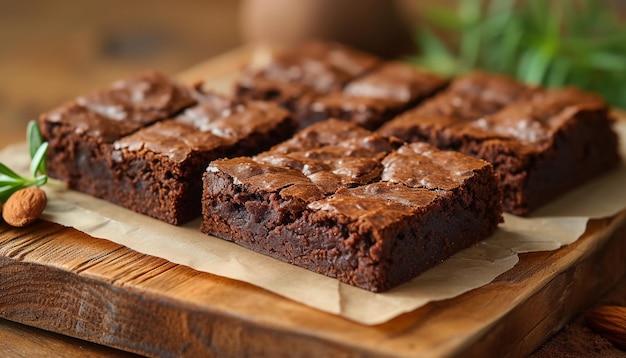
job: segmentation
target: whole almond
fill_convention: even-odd
[[[617,347],[621,349],[626,349],[626,307],[618,306],[605,305],[593,308],[586,312],[585,317],[588,324],[595,332],[607,339]]]
[[[21,227],[28,225],[37,219],[41,214],[45,208],[47,203],[47,198],[44,191],[35,187],[26,187],[28,188],[21,189],[12,194],[5,203],[2,213],[5,222],[12,226]]]

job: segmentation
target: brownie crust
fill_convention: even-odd
[[[490,235],[501,220],[501,196],[491,164],[454,152],[443,152],[423,143],[397,146],[381,137],[353,124],[337,120],[330,120],[315,124],[289,140],[258,156],[216,160],[211,163],[204,175],[203,216],[201,231],[229,240],[258,252],[368,290],[382,292],[407,281],[462,249]]]
[[[556,90],[544,90],[528,87],[501,76],[476,73],[459,79],[453,82],[450,88],[420,106],[397,117],[380,128],[379,132],[385,136],[398,138],[408,142],[427,142],[441,149],[454,150],[488,161],[493,164],[504,192],[504,210],[517,215],[526,215],[569,190],[616,166],[620,160],[617,149],[617,137],[611,127],[612,123],[606,104],[596,96],[571,88]]]
[[[235,86],[235,91],[238,98],[275,101],[292,112],[300,123],[299,128],[304,128],[316,122],[331,118],[340,119],[356,123],[368,129],[374,129],[403,111],[414,106],[422,100],[438,91],[447,84],[446,80],[434,74],[420,70],[408,64],[397,61],[384,61],[378,58],[348,47],[334,43],[314,41],[277,52],[270,63],[260,68],[250,68],[241,75]]]
[[[49,143],[47,169],[50,176],[67,183],[68,187],[101,198],[107,198],[117,192],[114,183],[114,174],[111,169],[111,156],[115,141],[153,123],[173,115],[195,103],[188,88],[174,82],[158,72],[147,72],[115,82],[107,88],[88,94],[40,116],[38,122],[43,136]]]
[[[299,109],[298,113],[303,127],[319,121],[330,118],[340,119],[355,123],[367,129],[374,130],[397,115],[416,105],[426,98],[431,96],[446,86],[447,81],[436,75],[422,71],[406,63],[391,61],[379,66],[368,73],[350,82],[340,91],[336,91],[326,95],[321,95],[307,102],[306,106]]]
[[[179,225],[200,215],[201,210],[202,174],[211,160],[230,156],[251,155],[289,137],[295,129],[295,122],[290,114],[273,103],[235,101],[210,93],[180,85],[158,73],[151,72],[119,81],[107,88],[82,97],[40,117],[39,122],[43,136],[50,142],[48,169],[51,176],[67,183],[69,188],[81,191],[172,224]]]
[[[310,41],[298,46],[275,53],[270,63],[261,68],[246,68],[234,87],[237,98],[274,101],[293,112],[309,99],[321,93],[329,93],[335,90],[340,90],[347,83],[377,66],[381,60],[377,57],[334,42]]]

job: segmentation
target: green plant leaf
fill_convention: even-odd
[[[444,75],[451,75],[457,73],[458,67],[458,62],[455,57],[450,51],[445,43],[436,36],[429,29],[422,29],[416,33],[422,47],[423,54],[418,61],[413,61],[416,63]]]
[[[537,49],[530,49],[525,52],[519,64],[517,76],[523,81],[530,84],[541,84],[546,74],[549,64],[549,60],[541,50]]]
[[[45,164],[48,147],[48,143],[45,142],[39,146],[36,151],[31,161],[30,168],[30,172],[33,177],[35,177],[39,174],[45,174]]]
[[[36,121],[32,120],[28,122],[27,129],[27,139],[29,147],[30,157],[33,158],[37,150],[43,142],[43,138],[38,125]]]
[[[440,39],[429,29],[424,28],[417,31],[416,35],[421,45],[421,50],[429,56],[444,57],[454,57],[448,46],[444,41]]]
[[[589,54],[589,58],[590,64],[593,68],[608,71],[619,72],[626,71],[626,58],[622,55],[612,53],[608,52],[596,52]]]
[[[46,169],[47,155],[49,144],[44,141],[36,121],[29,121],[26,133],[29,146],[29,153],[31,157],[30,168],[29,167],[32,178],[24,178],[4,164],[0,162],[0,202],[5,202],[11,194],[18,190],[32,185],[41,186],[47,183],[48,178],[46,174]]]
[[[20,178],[15,178],[4,175],[5,174],[0,174],[0,186],[9,185],[15,185],[24,182],[24,179]]]
[[[12,170],[2,163],[0,163],[0,174],[3,174],[9,177],[18,179],[22,179],[22,177],[18,174]]]
[[[32,184],[38,187],[45,185],[47,183],[48,179],[47,175],[41,175],[37,177],[36,177],[34,182]]]
[[[547,86],[552,87],[562,87],[567,83],[567,79],[571,71],[571,65],[567,59],[562,59],[558,61],[554,61],[550,66],[550,69],[547,74],[547,77],[544,82]]]
[[[626,24],[618,18],[616,11],[604,1],[592,0],[561,0],[557,1],[535,0],[518,1],[514,0],[456,0],[456,11],[445,12],[440,4],[431,12],[426,11],[427,16],[434,14],[436,30],[422,29],[416,38],[422,49],[421,55],[413,61],[437,72],[452,75],[458,74],[474,68],[483,68],[490,71],[503,72],[515,76],[522,81],[549,86],[573,85],[602,94],[611,104],[626,108]]]

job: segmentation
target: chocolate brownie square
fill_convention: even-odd
[[[288,112],[272,102],[251,101],[243,103],[228,100],[217,95],[204,94],[197,105],[188,109],[178,117],[159,122],[120,139],[115,142],[112,154],[112,168],[118,194],[109,196],[109,200],[138,212],[146,214],[177,225],[201,215],[202,175],[210,161],[219,158],[255,154],[290,136],[295,129],[295,122]]]
[[[106,197],[117,191],[113,184],[113,179],[110,167],[110,155],[115,141],[136,131],[141,128],[174,115],[183,109],[196,103],[189,88],[177,83],[157,72],[148,72],[117,81],[107,88],[88,94],[40,116],[38,122],[44,138],[49,142],[47,169],[50,176],[67,183],[70,188],[85,192],[98,197]]]
[[[425,141],[441,149],[454,150],[489,161],[493,164],[504,192],[503,204],[505,211],[520,215],[526,215],[570,189],[616,166],[619,162],[616,134],[611,129],[612,122],[606,105],[600,98],[571,88],[559,90],[544,90],[526,87],[508,80],[509,84],[500,76],[480,74],[480,78],[491,77],[495,79],[490,82],[483,80],[484,86],[472,85],[476,77],[463,78],[449,89],[416,109],[409,111],[389,122],[379,130],[381,134],[410,142]]]
[[[161,75],[152,73],[141,77],[143,81],[132,79],[119,82],[111,88],[80,99],[40,118],[40,126],[45,137],[51,144],[51,160],[48,165],[51,174],[68,183],[69,188],[79,190],[172,224],[178,225],[200,215],[200,199],[202,188],[202,174],[211,160],[228,156],[249,155],[265,149],[291,135],[295,128],[295,122],[289,113],[272,103],[234,101],[217,95],[179,85]],[[124,83],[126,96],[120,94],[120,83]]]
[[[238,98],[274,101],[293,112],[306,106],[309,101],[320,94],[325,94],[341,89],[349,82],[376,67],[382,61],[377,57],[334,42],[310,41],[294,47],[275,52],[269,63],[260,68],[249,67],[243,71],[235,86],[235,93]]]
[[[298,112],[303,127],[318,121],[330,118],[336,118],[356,123],[367,129],[373,130],[400,113],[415,106],[424,99],[431,96],[446,85],[447,81],[437,75],[420,70],[406,63],[392,61],[383,64],[361,77],[347,83],[342,90],[319,96],[310,101],[304,108],[300,108]]]
[[[216,160],[211,163],[204,175],[202,232],[229,240],[258,252],[368,290],[382,292],[407,281],[462,249],[490,235],[502,219],[501,195],[490,163],[451,151],[441,151],[425,143],[399,145],[352,123],[336,120],[327,120],[313,125],[297,134],[294,138],[256,156]]]

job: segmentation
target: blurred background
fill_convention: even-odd
[[[379,54],[391,56],[417,54],[416,37],[419,41],[420,55],[408,59],[449,74],[475,66],[480,66],[472,52],[484,53],[489,60],[501,52],[493,41],[509,42],[521,33],[530,34],[531,49],[525,75],[535,81],[545,73],[534,70],[546,56],[572,56],[571,49],[566,48],[558,53],[550,41],[534,41],[552,28],[551,21],[572,18],[564,10],[572,9],[588,21],[579,21],[577,31],[586,36],[590,26],[604,28],[607,22],[591,16],[599,11],[624,17],[625,0],[521,0],[516,3],[529,8],[532,12],[524,13],[517,7],[501,25],[509,24],[508,28],[490,29],[493,21],[485,21],[490,15],[489,0],[444,0],[435,2],[415,0],[360,0],[356,1],[316,0],[162,0],[158,1],[140,0],[54,0],[0,0],[0,149],[10,142],[23,141],[26,122],[68,100],[130,74],[151,68],[173,75],[218,55],[255,41],[294,42],[302,38],[317,36],[336,39]],[[618,53],[607,51],[607,46],[595,48],[597,42],[587,43],[591,51],[576,44],[582,54],[574,54],[584,62],[595,61],[600,65],[626,75],[626,36],[623,25],[620,31],[607,30],[617,36],[611,40],[619,45]],[[515,0],[490,1],[502,8],[514,6]],[[611,73],[608,77],[620,87],[626,100],[626,87]],[[432,31],[426,34],[417,30],[424,24],[433,24]],[[446,42],[456,45],[458,50],[441,48]],[[476,39],[476,34],[488,34],[490,30],[494,36]],[[543,78],[558,81],[563,73]],[[601,54],[588,59],[584,53]],[[471,47],[481,40],[483,45]],[[504,67],[510,64],[498,60]]]
[[[121,0],[26,0],[22,1],[0,0],[0,148],[12,142],[24,141],[27,121],[78,95],[103,86],[129,74],[147,69],[156,69],[170,75],[174,75],[201,62],[240,46],[246,42],[269,37],[279,41],[291,41],[298,37],[310,34],[320,27],[319,20],[330,15],[316,11],[314,3],[320,1],[323,8],[335,0],[298,0],[305,6],[294,6],[292,0],[187,0],[183,1],[165,0],[156,1],[144,0],[125,1]],[[326,28],[326,34],[357,32],[356,38],[364,38],[369,33],[373,43],[385,33],[372,31],[377,27],[393,27],[396,23],[350,25],[349,21],[335,21],[344,24],[339,28]],[[334,17],[345,17],[369,7],[356,7],[346,0],[347,6],[340,6]],[[389,9],[386,0],[364,0],[378,7]],[[410,7],[413,1],[399,1]],[[288,18],[299,19],[294,23],[288,23]],[[282,31],[286,27],[292,27],[293,31]],[[313,19],[308,22],[301,19]]]
[[[22,1],[0,0],[0,148],[11,142],[25,140],[25,127],[28,120],[80,94],[105,85],[130,73],[150,68],[158,69],[165,73],[174,74],[211,57],[241,45],[238,27],[238,1],[226,0],[187,0],[183,1],[165,0],[156,1],[142,0],[125,1],[119,0],[55,0],[28,0]]]

